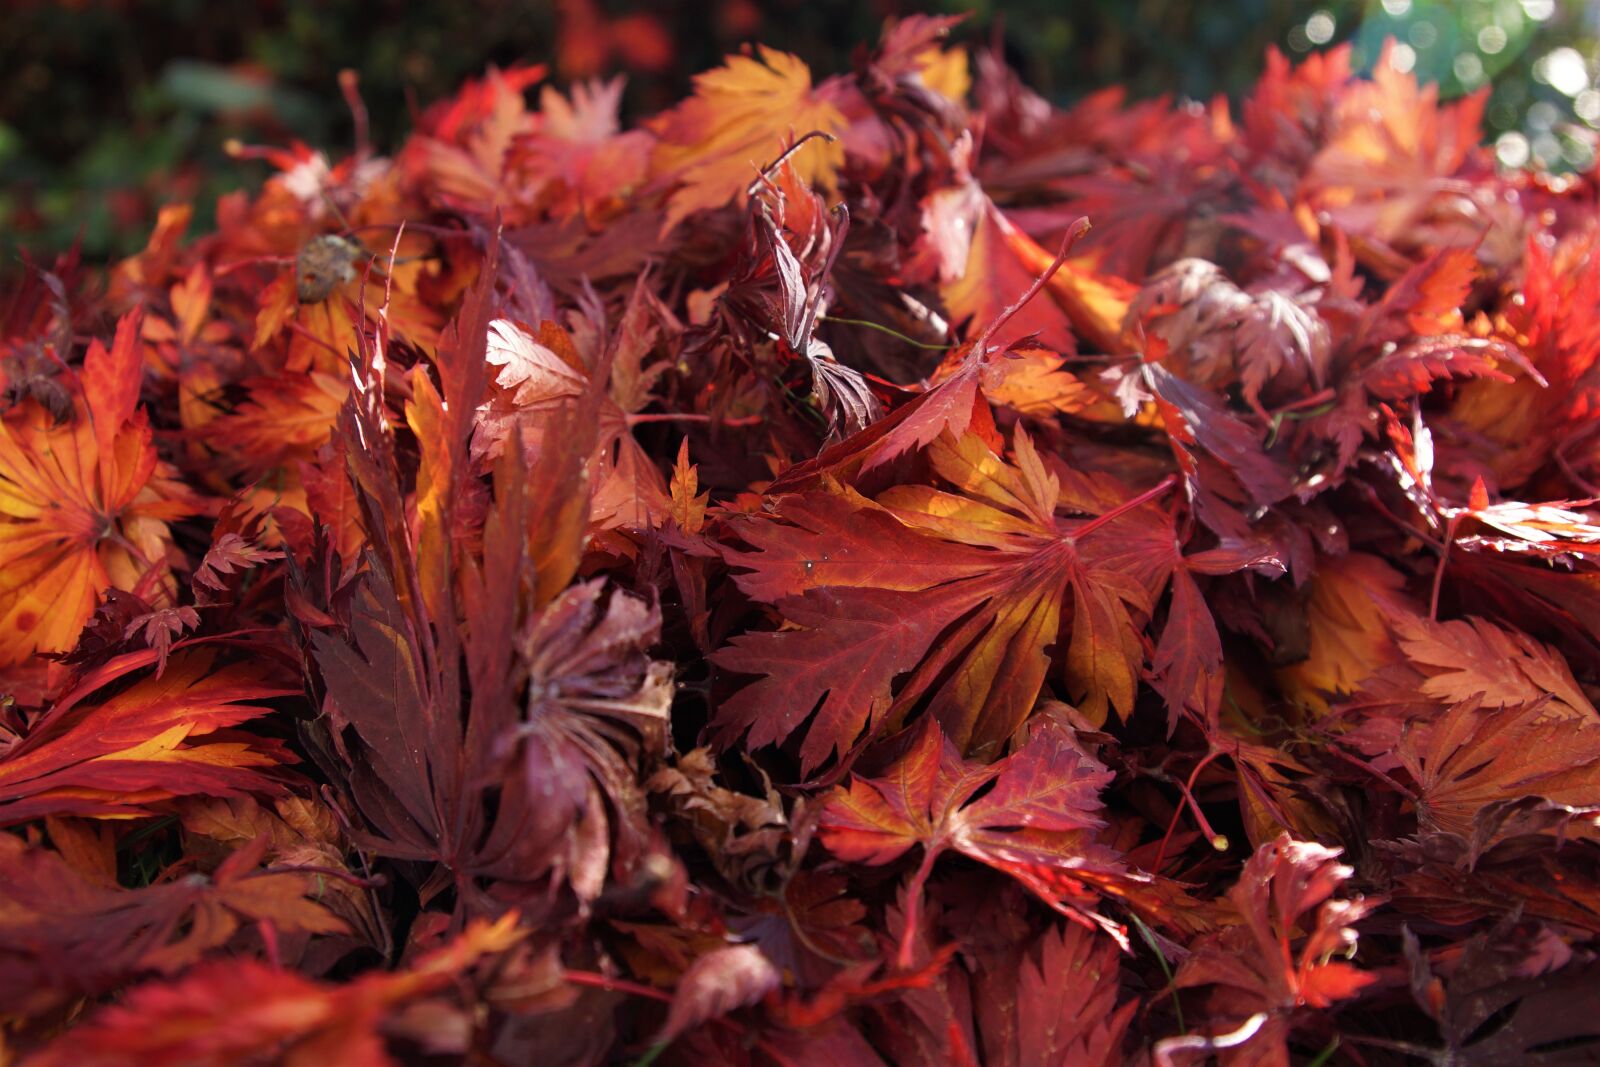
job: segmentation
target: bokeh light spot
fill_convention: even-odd
[[[1600,90],[1590,88],[1579,93],[1574,103],[1574,112],[1581,119],[1592,126],[1600,124]]]
[[[1536,65],[1535,75],[1563,94],[1569,96],[1575,96],[1589,86],[1589,76],[1586,63],[1581,54],[1571,47],[1564,46],[1555,49],[1540,59]]]
[[[1527,164],[1530,154],[1530,147],[1527,138],[1518,131],[1508,131],[1500,136],[1495,143],[1495,152],[1497,160],[1504,166],[1516,169]]]
[[[1331,13],[1326,10],[1319,10],[1308,19],[1305,25],[1305,35],[1310,42],[1315,45],[1327,44],[1332,38],[1336,29],[1336,22]]]
[[[1527,17],[1536,21],[1545,21],[1551,18],[1555,12],[1555,0],[1521,0],[1521,6]]]
[[[1481,59],[1474,53],[1467,52],[1458,54],[1453,61],[1452,68],[1456,78],[1466,86],[1475,86],[1484,79],[1484,68]]]

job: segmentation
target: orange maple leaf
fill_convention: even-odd
[[[652,174],[677,186],[669,199],[663,233],[694,212],[747,202],[746,190],[760,170],[813,130],[833,135],[845,129],[846,119],[827,93],[813,87],[809,68],[794,55],[762,46],[754,55],[729,56],[724,66],[695,77],[695,95],[665,115],[655,124],[660,143],[651,161]],[[844,156],[842,145],[815,137],[797,148],[787,161],[804,184],[825,193],[831,191]]]
[[[15,665],[37,652],[71,651],[100,596],[111,587],[132,591],[155,603],[171,595],[168,522],[195,513],[197,502],[157,458],[145,413],[136,409],[141,372],[138,314],[123,318],[110,351],[96,340],[88,351],[70,419],[58,425],[38,403],[30,401],[0,423],[0,665]]]

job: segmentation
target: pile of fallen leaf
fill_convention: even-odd
[[[100,275],[67,257],[18,272],[0,302],[0,821],[0,1062],[40,1067],[256,1064],[1060,1065],[1331,1064],[1561,1065],[1600,1059],[1600,182],[1498,170],[1479,142],[1482,95],[1447,104],[1384,59],[1368,79],[1335,50],[1292,67],[1278,54],[1242,103],[1127,102],[1111,90],[1062,111],[1024,88],[993,54],[948,45],[949,19],[906,19],[826,81],[769,48],[731,57],[674,109],[623,129],[618,82],[550,88],[537,67],[495,71],[426,111],[396,155],[235,146],[281,169],[262,189],[218,202],[215,231],[191,238],[189,206],[168,207],[144,252]]]

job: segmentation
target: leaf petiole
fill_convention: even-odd
[[[867,327],[889,335],[915,347],[933,350],[947,350],[953,346],[948,344],[934,344],[919,341],[890,327],[872,321],[827,315],[819,316],[819,321]]]
[[[1312,1060],[1308,1062],[1307,1067],[1324,1067],[1334,1053],[1340,1046],[1340,1038],[1336,1035],[1328,1046],[1319,1052]]]
[[[1174,985],[1174,974],[1153,933],[1138,915],[1130,911],[1129,916],[1133,924],[1143,940],[1155,954],[1162,972],[1167,982],[1167,987],[1172,1000],[1180,1033],[1187,1034],[1188,1030],[1184,1017],[1180,998]]]

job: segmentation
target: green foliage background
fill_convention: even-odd
[[[917,10],[969,13],[963,33],[976,42],[998,38],[1030,84],[1062,103],[1111,84],[1125,84],[1135,96],[1239,94],[1250,85],[1270,44],[1296,55],[1323,44],[1354,40],[1360,61],[1369,65],[1390,35],[1411,48],[1419,74],[1439,81],[1448,96],[1487,80],[1494,84],[1489,136],[1514,135],[1501,154],[1511,163],[1524,156],[1554,169],[1586,168],[1593,159],[1592,129],[1600,122],[1600,91],[1586,88],[1594,73],[1599,6],[1576,0],[935,0],[699,0],[690,4],[633,0],[354,2],[347,0],[262,0],[258,4],[199,0],[77,0],[61,4],[14,0],[0,9],[0,254],[13,263],[19,247],[47,254],[81,240],[85,255],[99,260],[138,248],[161,202],[193,199],[201,209],[223,191],[262,178],[261,167],[225,158],[225,141],[280,142],[291,137],[330,147],[350,144],[350,120],[335,83],[339,69],[358,70],[379,148],[397,145],[415,109],[448,94],[487,63],[548,62],[556,78],[589,69],[630,74],[629,110],[640,115],[667,105],[687,91],[689,77],[752,38],[800,54],[822,75],[849,68],[851,50],[874,38],[883,19]],[[587,25],[629,17],[645,15],[660,29],[665,52],[645,69],[620,53],[582,60]],[[1550,54],[1565,47],[1582,59],[1585,88],[1577,87],[1571,54],[1554,79],[1547,68]]]

